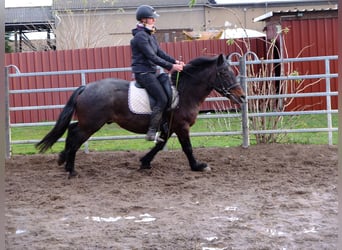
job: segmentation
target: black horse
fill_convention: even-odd
[[[146,133],[150,119],[149,114],[136,114],[131,111],[128,104],[130,82],[125,80],[109,78],[91,83],[85,86],[81,86],[75,90],[63,109],[54,127],[36,146],[40,152],[45,152],[68,130],[64,150],[59,154],[58,165],[65,163],[65,170],[69,172],[69,177],[77,175],[74,167],[76,152],[85,141],[105,124],[116,123],[121,127],[135,133]],[[160,141],[144,156],[140,160],[142,169],[152,168],[150,163],[158,152],[162,150],[170,136],[175,133],[177,137],[193,171],[202,171],[208,169],[207,164],[199,162],[194,157],[189,134],[190,128],[195,122],[201,105],[213,89],[236,103],[241,103],[245,101],[245,94],[228,63],[225,56],[221,54],[213,57],[199,57],[189,62],[180,73],[173,72],[171,79],[179,94],[179,102],[176,108],[168,110],[164,115],[167,126],[161,126]],[[78,121],[70,124],[72,117],[76,113]]]

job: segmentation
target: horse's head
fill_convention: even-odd
[[[217,59],[216,74],[216,78],[213,87],[217,92],[233,101],[234,102],[240,104],[246,101],[246,97],[245,93],[240,84],[237,80],[234,73],[224,55],[222,54],[220,55],[219,55]]]

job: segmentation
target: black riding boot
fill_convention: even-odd
[[[146,135],[146,140],[149,141],[158,141],[157,134],[161,121],[163,112],[159,109],[153,109],[151,116],[151,118],[148,131]]]

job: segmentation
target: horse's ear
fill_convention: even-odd
[[[225,63],[226,62],[226,58],[224,54],[220,54],[218,57],[217,62],[217,66],[219,66]]]

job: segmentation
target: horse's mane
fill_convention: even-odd
[[[193,76],[196,74],[193,74],[199,71],[202,71],[202,69],[207,67],[210,63],[210,65],[215,62],[217,61],[218,56],[211,57],[207,56],[202,56],[193,59],[186,64],[183,69],[183,72],[180,72],[180,74],[178,77],[180,77],[184,75]],[[175,86],[176,84],[178,72],[173,72],[171,76],[171,77],[172,82]]]
[[[198,57],[191,60],[187,65],[194,66],[204,66],[209,63],[211,64],[212,63],[217,60],[217,58],[218,56],[211,57],[207,56],[200,56],[202,57]]]

